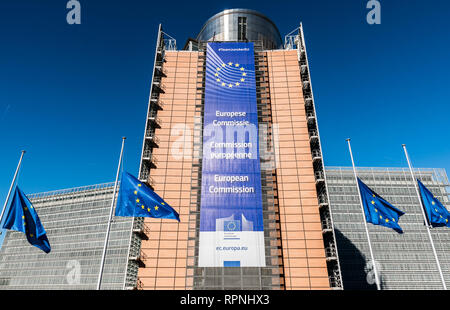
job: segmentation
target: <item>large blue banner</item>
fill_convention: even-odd
[[[200,220],[200,244],[199,267],[265,267],[260,161],[259,152],[254,55],[253,43],[233,43],[207,43],[203,141],[202,182]]]

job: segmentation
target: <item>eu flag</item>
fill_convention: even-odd
[[[358,178],[358,182],[360,190],[361,198],[363,204],[365,215],[366,221],[373,224],[385,226],[391,228],[400,233],[404,233],[398,223],[399,219],[404,213],[395,207],[372,190]]]
[[[51,252],[51,247],[47,238],[45,229],[41,223],[36,211],[27,197],[17,186],[16,188],[13,199],[3,226],[3,228],[17,231],[25,233],[26,236],[29,243],[37,247],[47,253]]]
[[[175,219],[180,221],[178,213],[160,197],[146,185],[130,174],[125,171],[122,175],[121,181],[115,213],[116,216],[150,217],[157,218],[162,218]]]
[[[431,224],[435,224],[435,226],[445,226],[450,227],[450,223],[449,222],[450,218],[450,214],[442,203],[437,199],[434,196],[421,182],[420,180],[417,180],[424,208],[426,212],[428,219]]]

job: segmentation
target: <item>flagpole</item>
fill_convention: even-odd
[[[352,152],[350,141],[350,139],[347,139],[349,151],[350,153],[352,164],[354,175],[357,187],[360,204],[362,213],[363,221],[365,228],[366,235],[368,240],[369,248],[373,266],[373,271],[374,271],[377,290],[381,290],[380,284],[377,267],[375,261],[369,233],[367,224],[365,216],[365,213],[361,196],[360,191],[358,180]]]
[[[426,215],[421,197],[413,171],[412,167],[407,150],[405,144],[402,144],[404,151],[408,164],[410,172],[414,185],[417,194],[425,224],[432,248],[440,276],[444,290],[447,290],[446,284],[437,254],[432,237],[430,230],[430,224]]]
[[[19,171],[24,154],[27,151],[23,150],[22,149],[21,154],[16,170],[11,184],[5,201],[3,208],[0,215],[0,225],[1,223],[3,218],[7,205],[9,199],[13,188]]]
[[[102,279],[102,275],[104,267],[105,259],[107,250],[107,246],[109,237],[110,229],[111,224],[113,215],[114,205],[116,193],[118,181],[122,159],[123,154],[124,144],[126,137],[122,137],[122,144],[121,149],[118,166],[116,176],[111,205],[110,210],[109,218],[107,228],[104,245],[103,250],[102,258],[100,268],[97,285],[97,290],[100,290],[101,283]]]

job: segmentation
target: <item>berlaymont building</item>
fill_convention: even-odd
[[[263,14],[249,9],[231,9],[220,12],[207,20],[197,35],[181,45],[160,26],[157,31],[154,65],[148,104],[143,105],[142,120],[145,124],[140,167],[137,174],[140,180],[150,186],[180,214],[180,222],[147,218],[115,218],[112,224],[101,289],[184,290],[226,289],[305,290],[376,289],[354,175],[349,167],[325,167],[313,94],[303,27],[298,23],[295,30],[282,37],[275,24]],[[110,205],[113,196],[113,184],[108,183],[29,195],[38,212],[53,249],[48,255],[30,246],[20,233],[2,231],[0,238],[0,289],[96,289]],[[401,219],[404,235],[382,227],[368,225],[382,289],[441,289],[442,285],[423,221],[413,182],[406,168],[358,168],[358,174],[365,183],[406,213]],[[415,169],[415,174],[445,206],[450,207],[448,178],[444,169]],[[447,284],[450,285],[450,228],[432,228],[432,235]]]

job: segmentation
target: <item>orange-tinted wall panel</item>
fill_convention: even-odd
[[[164,67],[167,76],[161,80],[165,87],[165,93],[160,94],[160,98],[164,103],[164,108],[158,112],[158,117],[161,121],[161,128],[156,130],[156,135],[160,140],[159,147],[153,149],[153,155],[157,160],[157,168],[151,170],[150,175],[155,182],[154,189],[161,196],[180,214],[180,223],[172,220],[151,219],[147,218],[145,222],[150,230],[149,240],[142,242],[141,249],[146,257],[146,268],[140,268],[138,275],[144,289],[186,289],[186,272],[189,202],[191,190],[192,148],[193,121],[195,102],[198,52],[166,51]]]
[[[329,289],[329,281],[321,225],[312,159],[300,75],[300,69],[297,59],[297,51],[276,50],[267,52],[268,58],[269,84],[271,97],[272,117],[276,143],[275,147],[277,160],[276,174],[277,178],[280,224],[286,289]]]

